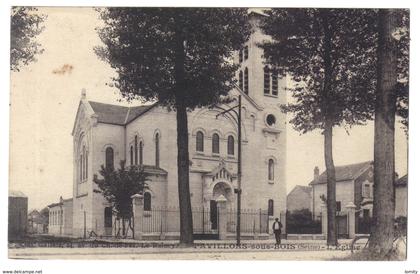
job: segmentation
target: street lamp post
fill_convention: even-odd
[[[238,98],[238,105],[232,107],[216,115],[216,119],[219,116],[232,111],[236,114],[237,121],[238,127],[238,152],[237,175],[237,183],[238,181],[237,188],[235,189],[235,193],[237,194],[237,218],[236,231],[237,245],[240,245],[241,229],[241,191],[242,193],[241,184],[241,153],[242,155],[241,146],[241,142],[242,138],[241,133],[241,95],[239,95]],[[235,111],[235,108],[238,108],[238,111]]]

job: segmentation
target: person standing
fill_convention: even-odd
[[[281,244],[281,231],[282,225],[280,221],[279,222],[279,218],[275,218],[275,221],[272,226],[273,231],[275,236],[277,246]]]

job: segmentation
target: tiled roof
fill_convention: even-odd
[[[9,197],[18,197],[27,198],[27,197],[23,192],[19,191],[9,190]]]
[[[408,174],[406,174],[406,175],[402,177],[395,181],[395,186],[407,186],[408,182]]]
[[[150,165],[143,165],[144,171],[146,173],[158,174],[167,175],[167,171],[159,167],[154,166]]]
[[[155,104],[143,106],[128,107],[115,105],[89,101],[89,103],[95,113],[98,117],[98,122],[119,125],[125,125],[144,113],[148,110],[152,108]]]
[[[336,177],[336,181],[341,181],[357,179],[355,178],[358,176],[364,171],[370,167],[373,163],[372,161],[367,161],[369,162],[364,162],[353,164],[341,166],[336,166],[335,169]],[[327,175],[325,170],[319,177],[317,180],[314,180],[309,183],[309,185],[320,184],[326,183],[327,181]]]
[[[303,192],[311,194],[310,193],[312,192],[312,188],[308,186],[307,186],[298,185],[294,188],[302,190]]]

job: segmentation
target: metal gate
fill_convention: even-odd
[[[347,215],[340,215],[336,216],[336,222],[337,232],[338,238],[348,238],[348,219]]]
[[[193,224],[194,228],[193,231],[193,235],[194,239],[209,240],[215,240],[219,239],[219,235],[218,224],[219,216],[217,208],[217,202],[211,199],[210,204],[210,208],[202,207],[204,208],[194,209],[192,210],[193,220]]]

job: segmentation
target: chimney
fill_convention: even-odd
[[[81,93],[81,97],[82,101],[84,99],[86,99],[86,89],[84,88],[82,88]]]
[[[314,171],[314,181],[318,180],[319,176],[319,170],[318,166],[315,166]]]

